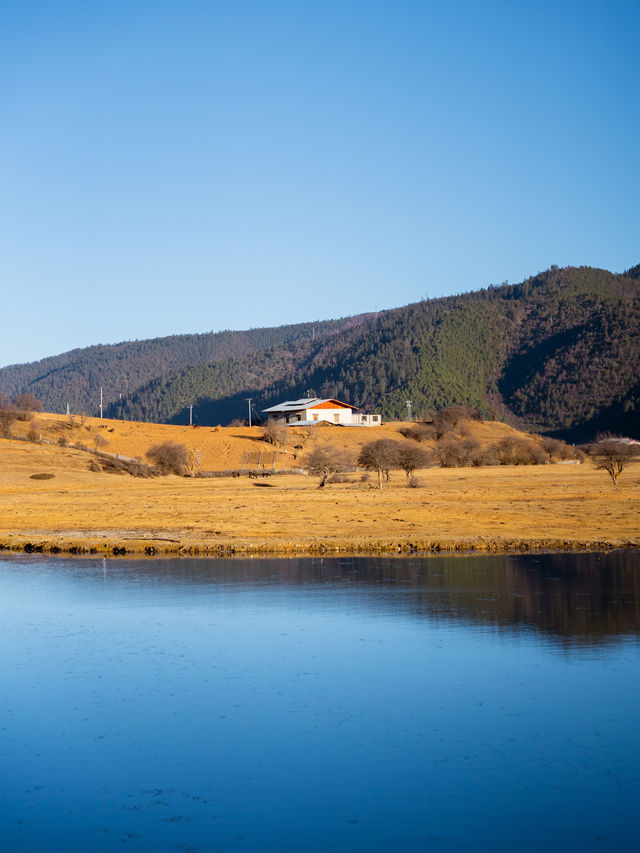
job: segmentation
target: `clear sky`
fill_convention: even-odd
[[[542,0],[499,2],[381,0],[0,0],[0,279],[3,299],[0,365],[33,360],[79,346],[178,333],[244,328],[342,316],[525,278],[552,265],[594,265],[620,272],[640,261],[640,2]]]

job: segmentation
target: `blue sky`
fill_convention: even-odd
[[[552,265],[585,264],[621,271],[640,262],[640,6],[637,2],[417,2],[398,0],[181,2],[0,0],[0,276],[3,311],[0,365],[33,360],[79,346],[178,333],[241,328],[344,316],[527,277]]]

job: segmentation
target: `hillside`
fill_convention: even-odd
[[[286,447],[275,450],[263,440],[261,428],[204,428],[85,419],[84,423],[57,415],[37,415],[40,442],[24,440],[35,422],[16,422],[13,438],[0,438],[0,549],[105,554],[134,553],[213,554],[321,553],[335,551],[364,553],[463,550],[494,551],[638,547],[640,463],[630,464],[616,486],[588,460],[581,464],[502,465],[426,468],[410,489],[404,471],[394,469],[380,490],[374,476],[353,468],[322,489],[317,477],[294,473],[307,454],[319,445],[331,445],[354,454],[372,437],[402,438],[403,425],[392,422],[377,429],[324,427],[306,430],[291,427]],[[253,468],[259,453],[272,477],[233,477],[129,476],[122,467],[107,464],[107,454],[143,458],[148,447],[167,440],[185,443],[199,458],[203,467],[215,472],[241,470],[248,455]],[[505,423],[471,421],[462,425],[464,433],[485,447],[506,437],[520,437]],[[105,439],[101,456],[88,452],[98,437]]]
[[[101,383],[105,392],[105,415],[135,420],[185,423],[192,403],[197,424],[218,424],[245,417],[247,397],[253,397],[256,412],[282,399],[312,394],[341,397],[363,408],[381,412],[386,420],[406,417],[406,400],[411,399],[416,417],[453,404],[469,404],[494,417],[577,440],[587,440],[599,431],[610,430],[640,437],[640,289],[639,266],[622,275],[588,267],[568,268],[544,271],[519,285],[504,285],[347,319],[250,331],[173,337],[78,350],[28,365],[17,365],[0,370],[0,391],[10,396],[24,390],[33,391],[51,411],[64,411],[68,401],[73,411],[96,413]]]

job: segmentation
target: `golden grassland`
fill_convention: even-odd
[[[205,478],[169,476],[146,479],[88,470],[93,455],[77,448],[21,440],[31,425],[21,422],[13,427],[16,439],[0,439],[0,548],[84,553],[179,554],[295,554],[333,552],[365,553],[452,550],[508,551],[538,549],[584,549],[640,547],[640,463],[627,467],[615,487],[605,472],[596,470],[591,463],[432,469],[419,472],[421,488],[407,488],[404,472],[394,472],[382,491],[353,471],[346,480],[318,490],[318,480],[303,474],[279,473],[264,479],[221,477]],[[275,450],[261,439],[261,428],[198,428],[87,419],[71,428],[67,419],[57,415],[37,415],[40,436],[49,442],[64,434],[70,442],[91,447],[98,433],[108,440],[107,452],[142,458],[150,445],[170,439],[188,445],[206,471],[241,470],[246,453],[264,453],[270,461]],[[379,437],[399,438],[400,423],[374,428],[317,427],[310,430],[291,429],[286,447],[274,453],[276,472],[294,469],[313,446],[330,443],[355,452],[366,442]],[[476,438],[487,443],[514,431],[502,423],[470,424]],[[33,479],[33,475],[52,474],[51,479]]]

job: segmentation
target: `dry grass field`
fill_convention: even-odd
[[[399,438],[400,424],[388,424],[376,429],[325,427],[306,430],[291,429],[286,447],[276,450],[261,439],[261,428],[198,428],[78,419],[73,427],[63,415],[37,415],[38,431],[45,441],[56,442],[62,434],[69,443],[93,448],[97,434],[108,440],[105,452],[143,458],[149,446],[170,439],[187,445],[204,471],[238,471],[259,454],[277,472],[269,478],[218,476],[209,478],[169,476],[146,478],[88,470],[94,455],[76,447],[0,438],[0,548],[62,552],[188,554],[362,552],[428,550],[496,550],[640,547],[640,463],[628,466],[615,487],[605,472],[595,470],[591,463],[465,468],[432,468],[419,472],[420,488],[407,488],[404,472],[392,472],[391,481],[380,491],[358,471],[346,475],[346,481],[318,490],[316,478],[293,472],[313,446],[331,443],[356,453],[363,443],[379,437]],[[471,424],[474,436],[485,444],[514,431],[502,423]],[[12,427],[16,438],[26,435],[31,425],[19,422]]]

